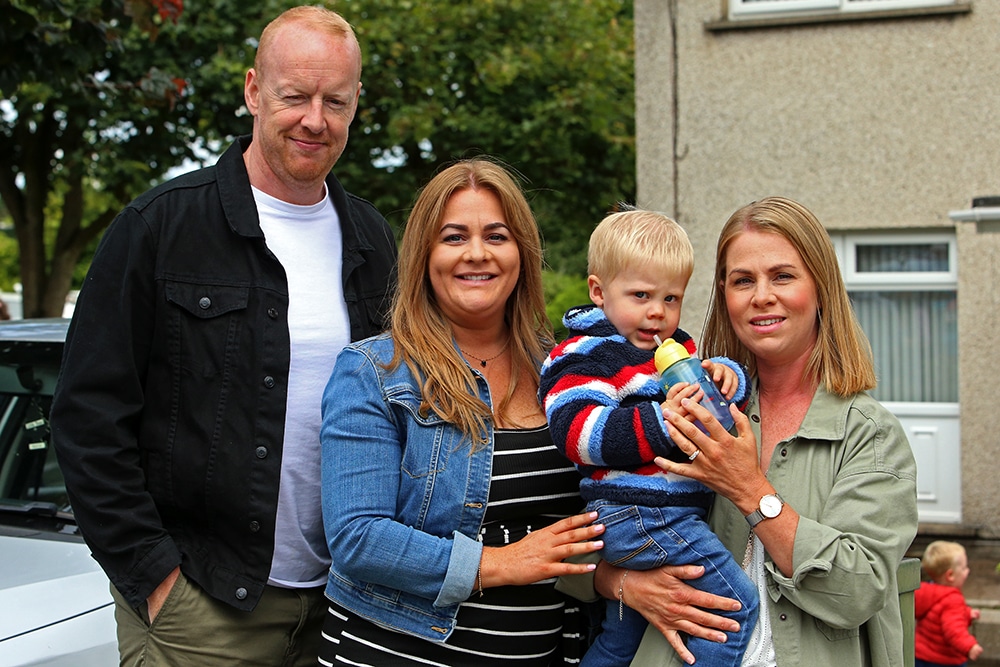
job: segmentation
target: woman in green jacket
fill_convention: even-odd
[[[697,403],[688,406],[690,414],[710,426],[708,436],[679,414],[668,415],[669,436],[692,458],[689,464],[658,460],[662,469],[700,480],[718,492],[710,523],[757,585],[761,600],[760,617],[743,662],[743,666],[897,667],[903,664],[902,628],[896,582],[896,569],[917,531],[916,466],[907,438],[897,419],[866,392],[877,384],[870,348],[851,308],[829,236],[810,211],[794,201],[772,196],[735,211],[722,230],[717,249],[716,277],[702,349],[705,356],[727,356],[747,366],[755,383],[746,414],[733,410],[738,436],[731,436]],[[682,642],[687,633],[719,640],[731,622],[710,612],[736,603],[696,591],[681,580],[697,577],[698,568],[676,567],[650,572],[626,572],[601,564],[596,579],[596,590],[639,610],[652,624],[632,665],[657,667],[696,661]]]

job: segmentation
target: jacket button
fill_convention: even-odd
[[[274,387],[276,383],[272,376],[264,376],[263,383],[265,387],[270,389]]]
[[[250,531],[254,533],[258,532],[260,530],[260,526],[259,522],[254,520],[250,522],[249,527]]]
[[[267,309],[267,314],[270,319],[277,319],[278,315],[278,310],[272,307]]]
[[[760,419],[759,415],[755,414],[752,414],[750,418],[756,423],[760,423]]]
[[[781,451],[781,456],[783,457],[787,457],[788,453],[788,452],[787,448],[783,448]]]
[[[255,454],[258,459],[263,459],[267,457],[268,451],[266,447],[262,446],[258,446],[255,450]]]
[[[247,590],[243,587],[239,587],[235,593],[235,597],[239,600],[243,600],[247,598],[248,594]]]
[[[212,303],[211,299],[206,296],[200,298],[198,304],[201,309],[206,310],[211,307]]]
[[[779,615],[779,619],[782,621],[786,621],[787,619],[787,614],[783,613]]]

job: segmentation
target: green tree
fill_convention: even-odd
[[[0,0],[0,40],[8,47],[0,58],[0,90],[4,98],[0,128],[0,194],[11,218],[17,239],[25,318],[60,314],[81,258],[125,203],[185,160],[198,160],[197,148],[250,129],[248,119],[238,117],[244,72],[254,53],[246,35],[259,33],[261,17],[270,13],[267,1],[205,0],[157,0]]]
[[[558,272],[583,274],[589,229],[618,201],[635,198],[632,0],[583,0],[558,4],[542,0],[433,0],[327,0],[355,25],[365,54],[364,92],[347,151],[335,170],[349,189],[372,200],[399,229],[417,191],[445,161],[486,152],[503,160],[522,174],[544,235],[549,264]],[[0,0],[0,42],[9,46],[0,57],[0,194],[15,228],[26,317],[59,314],[68,289],[84,274],[78,265],[122,206],[183,162],[214,161],[214,153],[237,135],[251,131],[250,118],[242,111],[242,78],[252,62],[255,38],[268,20],[296,2],[289,0]]]
[[[568,333],[562,322],[563,315],[570,308],[591,303],[589,296],[589,289],[586,277],[548,271],[543,275],[546,305],[546,313],[552,325],[557,340],[564,340]]]
[[[543,233],[549,265],[557,271],[584,275],[586,243],[591,229],[619,200],[634,201],[635,185],[632,0],[580,0],[554,3],[547,0],[499,0],[419,2],[415,0],[347,0],[336,5],[355,26],[365,55],[364,90],[355,129],[337,171],[349,188],[372,200],[397,228],[402,226],[414,194],[444,162],[482,152],[498,157],[522,174]]]

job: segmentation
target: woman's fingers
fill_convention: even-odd
[[[563,519],[552,524],[546,528],[536,531],[541,533],[548,532],[553,536],[555,545],[576,546],[572,549],[572,553],[583,553],[600,549],[601,546],[594,547],[593,539],[604,533],[604,525],[592,523],[598,519],[598,512],[588,512]]]
[[[495,548],[485,547],[481,573],[484,581],[490,586],[503,585],[524,585],[552,577],[590,572],[596,568],[594,563],[570,563],[564,562],[568,557],[592,553],[604,547],[603,541],[597,539],[604,531],[604,525],[592,523],[599,517],[595,511],[565,518],[546,527],[531,532],[513,544]]]
[[[598,513],[594,511],[571,516],[560,520],[550,525],[548,528],[556,533],[568,531],[592,524],[598,517]]]
[[[689,457],[701,448],[696,441],[700,438],[708,438],[693,422],[698,417],[686,406],[693,405],[699,409],[705,410],[695,403],[685,400],[684,402],[686,414],[682,414],[665,410],[664,414],[668,434],[675,445],[685,454]],[[667,470],[671,472],[676,472],[680,473],[684,466],[677,470]]]
[[[674,630],[662,631],[669,644],[673,647],[678,656],[687,664],[695,664],[695,657],[690,652],[685,645],[679,632]]]
[[[726,641],[725,632],[737,631],[739,627],[735,621],[716,614],[712,610],[734,610],[739,608],[739,601],[711,594],[694,588],[684,581],[700,577],[704,571],[703,567],[689,566],[665,566],[654,570],[632,572],[625,590],[624,602],[637,611],[666,638],[682,660],[691,665],[693,657],[684,645],[679,633],[719,642]]]

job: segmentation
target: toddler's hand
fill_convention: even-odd
[[[702,361],[702,367],[706,369],[713,380],[727,400],[731,400],[735,394],[739,386],[739,377],[735,370],[725,364],[715,363],[707,359]]]
[[[699,384],[690,384],[681,382],[673,385],[669,388],[666,395],[666,399],[661,405],[661,414],[666,418],[667,411],[673,412],[682,416],[693,422],[694,418],[689,413],[681,404],[682,399],[687,398],[696,401],[700,401],[704,394]]]
[[[970,650],[968,654],[969,659],[974,661],[978,659],[982,654],[984,650],[982,646],[977,643]]]

